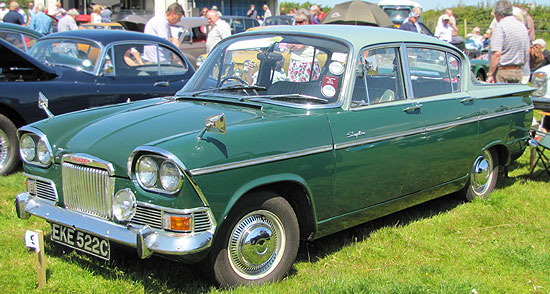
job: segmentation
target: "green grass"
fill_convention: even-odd
[[[13,203],[14,196],[25,188],[24,177],[18,174],[0,179],[0,285],[3,292],[12,293],[36,292],[41,293],[231,293],[446,293],[550,293],[550,183],[546,173],[534,180],[528,177],[528,151],[510,169],[509,178],[501,178],[498,187],[487,199],[465,203],[452,194],[408,209],[301,246],[298,258],[289,276],[281,282],[260,287],[241,287],[229,290],[217,289],[199,274],[196,267],[158,258],[139,260],[135,252],[114,251],[110,262],[105,262],[63,248],[46,241],[45,248],[47,263],[47,286],[42,290],[36,290],[35,255],[26,250],[23,243],[23,235],[26,229],[42,229],[49,239],[49,225],[36,217],[26,220],[17,219]]]

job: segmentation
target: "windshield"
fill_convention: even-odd
[[[256,35],[236,38],[223,43],[214,50],[199,70],[179,94],[193,94],[193,96],[221,95],[246,100],[263,99],[300,104],[325,104],[334,103],[338,100],[342,86],[349,50],[344,44],[333,40],[293,35]]]
[[[90,72],[95,70],[99,60],[101,49],[98,45],[92,42],[83,40],[49,39],[39,41],[31,50],[29,54],[44,63],[51,66],[66,66]]]
[[[386,13],[394,23],[398,23],[401,24],[408,16],[411,10],[411,8],[405,7],[401,7],[397,8],[383,8]]]

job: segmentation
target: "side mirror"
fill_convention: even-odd
[[[213,133],[226,134],[226,126],[225,115],[226,114],[222,113],[217,115],[211,116],[206,118],[205,127],[198,136],[197,139],[201,141],[203,136],[207,131]]]
[[[39,92],[38,99],[38,106],[39,108],[44,110],[49,118],[51,118],[55,116],[49,111],[48,106],[48,98],[41,92]]]

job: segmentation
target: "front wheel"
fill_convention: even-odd
[[[491,193],[496,185],[498,177],[498,164],[495,151],[489,150],[485,150],[475,161],[470,174],[469,184],[466,186],[465,197],[469,202],[478,197],[486,199],[487,195]]]
[[[0,176],[7,175],[14,171],[18,166],[19,162],[18,145],[18,141],[16,133],[17,127],[5,116],[0,113]]]
[[[272,192],[255,192],[236,205],[226,220],[214,242],[212,250],[205,261],[205,269],[214,274],[214,279],[223,287],[245,284],[261,284],[267,282],[277,281],[283,278],[291,267],[296,257],[299,245],[299,227],[296,216],[292,207],[285,199]]]

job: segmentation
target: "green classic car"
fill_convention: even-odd
[[[452,45],[427,36],[389,29],[339,25],[268,28],[232,36],[219,43],[187,85],[174,96],[131,102],[51,117],[19,129],[20,147],[28,189],[16,196],[15,204],[19,218],[25,219],[34,215],[51,223],[51,240],[107,260],[115,243],[134,249],[141,258],[158,255],[198,264],[222,286],[279,281],[292,267],[301,240],[313,240],[452,192],[461,191],[467,199],[487,196],[495,187],[499,170],[521,155],[525,148],[532,117],[531,88],[520,84],[494,85],[474,84],[471,78],[468,59]],[[47,101],[43,96],[39,105],[47,111]]]

